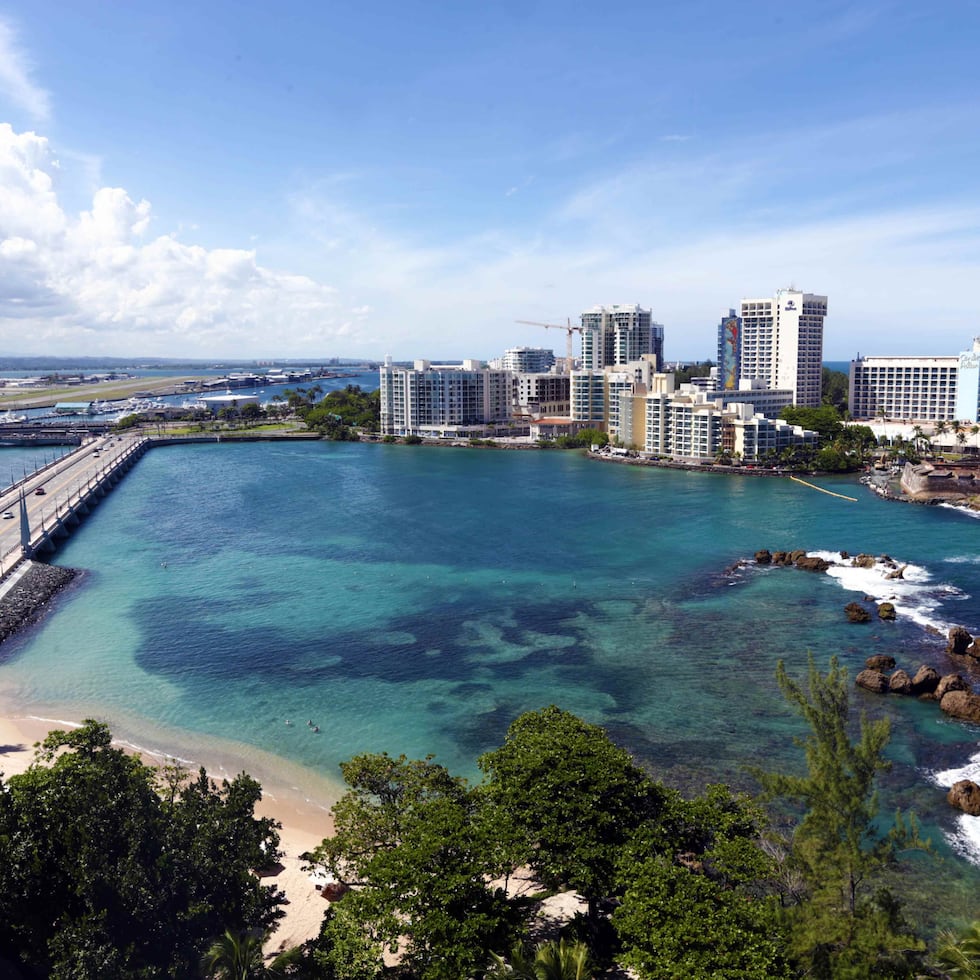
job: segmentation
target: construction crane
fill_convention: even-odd
[[[520,320],[514,321],[522,324],[539,326],[545,328],[559,329],[567,331],[566,371],[570,373],[573,366],[573,345],[572,336],[574,332],[584,334],[584,328],[580,326],[573,326],[569,317],[565,325],[562,325],[532,321]]]

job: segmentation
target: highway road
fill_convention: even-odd
[[[120,436],[115,434],[96,437],[18,483],[0,492],[0,574],[6,574],[21,557],[20,494],[24,491],[32,542],[36,542],[43,523],[49,528],[66,508],[85,495],[98,478],[119,465],[122,457],[145,439],[141,434],[135,433]]]

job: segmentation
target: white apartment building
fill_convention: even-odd
[[[762,460],[770,449],[778,452],[789,446],[816,445],[818,434],[780,420],[767,418],[745,402],[726,405],[721,397],[710,398],[690,384],[676,389],[673,374],[656,374],[651,378],[650,389],[646,394],[620,396],[619,438],[626,446],[652,455],[690,462],[714,459],[722,450],[749,462]]]
[[[547,374],[555,364],[556,360],[553,350],[541,348],[524,347],[508,348],[502,357],[491,362],[491,367],[501,370],[507,370],[515,373],[538,374]]]
[[[753,413],[751,404],[734,403],[726,408],[727,416],[723,433],[723,448],[736,458],[749,462],[764,460],[770,451],[778,454],[784,449],[795,446],[818,446],[819,434],[788,423],[779,419],[769,418],[759,413]]]
[[[512,377],[510,372],[482,368],[478,360],[466,360],[460,365],[433,365],[425,360],[416,360],[412,368],[393,366],[389,357],[380,369],[380,427],[382,435],[406,436],[416,435],[428,438],[463,438],[487,435],[487,426],[511,421]]]
[[[571,420],[602,429],[614,437],[618,430],[619,400],[620,394],[644,393],[656,370],[658,362],[655,354],[646,354],[633,361],[608,366],[603,369],[584,370],[571,372]]]
[[[663,364],[663,325],[652,322],[652,310],[642,308],[637,304],[627,305],[597,306],[581,314],[582,340],[582,370],[600,370],[608,366],[622,365],[640,359],[643,355],[656,354],[658,368]]]
[[[850,362],[848,410],[854,420],[871,420],[878,418],[910,420],[914,422],[952,421],[958,417],[957,402],[957,385],[960,356],[896,356],[892,357],[860,357]]]
[[[588,427],[603,427],[606,419],[606,409],[604,385],[605,372],[601,370],[581,370],[572,372],[570,376],[570,416],[573,421]]]
[[[768,418],[776,418],[782,409],[794,403],[794,392],[790,389],[776,389],[768,387],[766,383],[760,379],[744,378],[739,380],[737,388],[733,390],[714,387],[703,389],[709,399],[722,399],[726,408],[738,404],[748,404],[754,407],[754,411]]]
[[[778,290],[774,298],[742,299],[740,310],[741,327],[738,378],[763,380],[770,388],[792,390],[794,404],[817,408],[821,403],[821,375],[823,351],[823,323],[827,313],[827,297],[803,292],[790,288]]]

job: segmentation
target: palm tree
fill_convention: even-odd
[[[492,978],[508,978],[512,980],[593,980],[596,968],[587,945],[582,942],[570,942],[563,939],[557,942],[551,941],[538,946],[532,957],[522,945],[517,945],[512,949],[509,963],[502,957],[492,953],[493,963],[487,977]]]
[[[980,980],[980,921],[974,921],[964,932],[957,934],[951,931],[944,931],[938,934],[937,941],[936,958],[944,973],[951,980]]]
[[[594,973],[594,967],[589,950],[585,943],[579,942],[568,943],[563,938],[558,943],[550,942],[539,948],[535,958],[539,980],[592,980]]]
[[[203,956],[202,965],[205,975],[216,980],[252,980],[263,977],[266,973],[263,957],[263,939],[250,934],[237,935],[226,929],[223,936],[216,940]]]

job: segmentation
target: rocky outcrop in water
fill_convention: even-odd
[[[970,815],[976,816],[980,815],[980,786],[970,780],[960,780],[951,787],[947,794],[947,801],[953,806]]]
[[[896,661],[893,656],[881,654],[876,654],[867,658],[864,665],[869,669],[885,671],[893,669],[896,665]]]
[[[974,637],[964,628],[959,626],[955,626],[950,629],[947,640],[946,652],[950,654],[965,655],[974,642]]]
[[[866,669],[858,673],[855,681],[856,685],[872,692],[881,694],[887,692],[889,688],[889,679],[887,675],[877,670]]]
[[[889,677],[889,689],[891,693],[908,696],[912,695],[913,691],[912,679],[904,669],[898,669]]]
[[[938,687],[941,679],[940,675],[933,667],[926,665],[921,665],[915,674],[912,679],[912,693],[916,696],[930,695],[934,693]]]
[[[884,621],[892,621],[896,619],[896,610],[894,604],[890,602],[882,602],[877,609],[878,618]]]
[[[964,691],[951,691],[945,695],[940,703],[940,707],[943,712],[954,718],[980,724],[980,696]]]
[[[933,695],[937,700],[941,701],[944,696],[951,691],[971,691],[971,685],[959,674],[953,674],[943,675]]]
[[[795,563],[797,568],[821,573],[826,571],[832,564],[821,557],[815,556],[804,555],[797,559]]]
[[[865,623],[870,621],[871,616],[867,609],[858,602],[852,602],[847,604],[844,608],[845,613],[849,622],[856,623]]]
[[[79,573],[73,569],[49,565],[34,561],[20,578],[0,600],[0,643],[19,629],[38,620],[43,614],[50,600],[60,591],[73,581]]]

